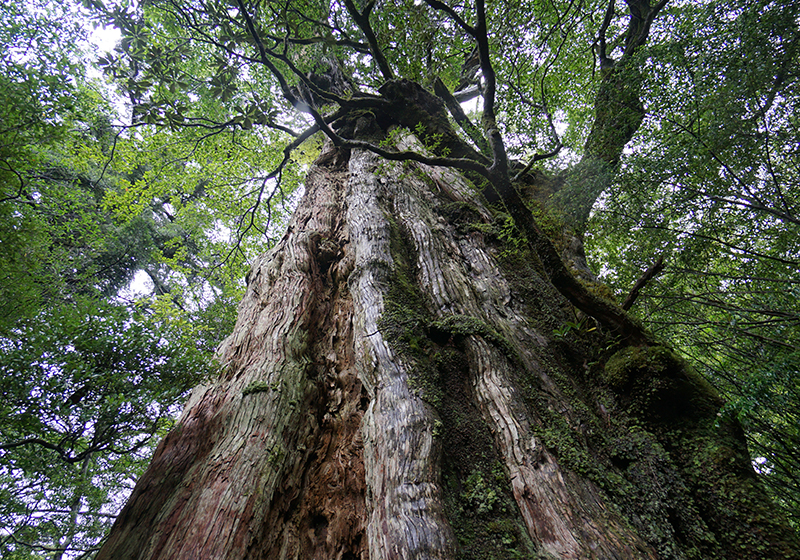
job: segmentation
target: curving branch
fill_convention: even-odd
[[[11,200],[15,200],[21,198],[25,193],[25,181],[23,176],[10,164],[6,161],[2,162],[6,170],[16,176],[16,177],[19,182],[19,187],[16,194],[0,198],[0,203],[6,202]]]
[[[596,53],[599,59],[601,71],[614,66],[614,61],[608,56],[607,49],[607,42],[606,35],[609,26],[615,13],[615,4],[616,0],[609,0],[604,18],[598,33],[598,37],[596,41]]]
[[[278,81],[282,93],[287,100],[295,106],[299,101],[292,91],[285,77],[277,67],[270,59],[269,51],[264,44],[260,34],[258,32],[254,22],[242,0],[236,0],[239,11],[245,21],[245,25],[248,32],[255,43],[259,56],[258,61],[266,66]]]
[[[394,79],[394,75],[383,53],[378,44],[377,38],[371,25],[369,19],[371,12],[375,5],[375,0],[369,0],[366,5],[363,12],[359,12],[353,1],[354,0],[344,0],[345,5],[351,16],[364,34],[369,44],[370,51],[376,62],[385,80],[390,80]]]
[[[447,13],[453,20],[460,27],[468,34],[475,37],[477,33],[476,29],[465,22],[465,20],[459,16],[457,12],[452,8],[439,0],[425,0],[426,4],[432,8]]]
[[[104,450],[105,446],[101,445],[93,445],[76,455],[71,455],[69,451],[61,446],[36,437],[32,437],[10,443],[4,444],[0,444],[0,450],[6,450],[31,445],[37,446],[55,451],[64,462],[72,464],[80,461],[93,453]],[[62,441],[74,440],[76,438],[68,438],[65,436]]]
[[[559,140],[558,144],[553,149],[548,152],[540,153],[535,154],[529,161],[524,168],[513,177],[513,181],[516,182],[523,178],[526,174],[530,172],[533,167],[537,162],[552,158],[558,155],[563,148],[563,144]]]

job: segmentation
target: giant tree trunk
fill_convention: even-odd
[[[546,278],[537,259],[481,203],[474,189],[457,173],[410,163],[387,163],[368,152],[328,147],[308,175],[305,195],[283,239],[252,266],[236,329],[221,347],[221,377],[195,390],[175,429],[163,440],[97,559],[167,559],[654,558],[790,558],[798,543],[773,512],[756,480],[738,427],[716,416],[722,402],[715,393],[665,346],[622,347],[567,302]]]

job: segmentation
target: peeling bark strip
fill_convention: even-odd
[[[370,152],[327,147],[308,175],[305,194],[283,239],[253,265],[235,329],[219,350],[223,369],[218,380],[194,391],[181,418],[161,444],[97,558],[118,560],[317,559],[353,560],[490,558],[609,559],[743,558],[791,558],[797,541],[773,515],[750,466],[740,429],[716,417],[722,401],[664,346],[617,346],[596,329],[562,329],[577,313],[533,255],[500,243],[492,216],[458,172],[416,163],[386,163]]]

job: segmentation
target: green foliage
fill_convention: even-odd
[[[105,86],[86,77],[80,45],[86,33],[70,4],[34,0],[0,7],[0,237],[0,342],[8,352],[9,417],[3,421],[2,460],[8,461],[0,503],[15,504],[6,517],[22,540],[61,545],[73,537],[87,548],[102,529],[28,515],[29,505],[56,503],[64,511],[98,512],[122,493],[121,471],[139,469],[152,437],[167,425],[165,412],[193,378],[177,374],[180,353],[193,373],[232,326],[247,261],[281,233],[283,212],[320,145],[318,134],[291,158],[287,147],[312,121],[291,105],[315,104],[337,110],[348,104],[313,91],[311,77],[337,71],[342,79],[329,93],[353,102],[357,93],[374,97],[387,75],[369,52],[372,40],[340,3],[309,0],[253,5],[252,22],[231,3],[87,2],[97,23],[115,26],[123,35],[117,48],[96,60],[124,109],[113,109]],[[796,3],[704,2],[670,4],[654,24],[651,42],[613,73],[597,68],[598,34],[607,2],[553,3],[517,0],[487,5],[490,49],[499,95],[494,109],[510,157],[524,160],[564,143],[569,149],[549,166],[575,162],[582,146],[593,156],[573,168],[552,207],[533,210],[539,226],[554,239],[562,238],[571,205],[582,216],[617,172],[619,178],[595,212],[587,240],[598,271],[622,295],[660,254],[668,255],[667,273],[648,286],[633,310],[722,384],[731,400],[724,412],[742,420],[772,491],[797,520],[800,491],[797,427],[800,423],[798,271],[799,266],[797,124],[799,8]],[[368,5],[374,39],[396,75],[429,87],[438,76],[454,92],[486,83],[477,69],[473,39],[445,12],[412,0]],[[412,242],[394,226],[392,288],[381,327],[401,350],[420,357],[437,345],[431,338],[477,335],[506,348],[502,335],[472,317],[456,316],[431,323],[415,284]],[[463,455],[451,468],[455,509],[472,516],[459,538],[481,542],[465,554],[480,556],[490,535],[517,542],[514,520],[494,518],[500,496],[488,477],[493,457],[467,468]],[[450,441],[481,429],[475,418],[464,419],[446,403],[458,392],[458,351],[441,350],[430,360],[420,359],[425,395],[446,417],[437,431]],[[634,349],[607,362],[604,382],[616,389],[626,388],[637,371],[657,385],[673,357]],[[454,203],[446,214],[464,231],[484,231],[502,244],[504,260],[520,260],[527,246],[510,218],[489,226],[469,207]],[[123,308],[118,298],[138,272],[150,278],[153,293]],[[419,123],[414,132],[429,149],[446,157],[455,143]],[[549,318],[556,339],[592,332],[587,322]],[[617,9],[605,30],[612,50],[619,49],[626,22]],[[609,163],[640,124],[638,87],[648,114],[618,169]],[[21,472],[39,494],[16,494],[11,481]],[[94,434],[119,421],[119,429],[108,429],[108,446],[91,451]],[[469,25],[475,25],[473,7],[447,3]],[[46,454],[11,444],[35,434]],[[590,137],[593,116],[611,125]],[[145,428],[140,418],[155,411],[158,421]],[[22,549],[4,542],[4,554],[23,555]],[[76,326],[84,324],[96,342],[81,338]],[[61,461],[72,479],[54,469]],[[273,388],[251,386],[245,395]],[[591,461],[577,454],[575,465]]]
[[[0,6],[0,38],[5,51],[0,58],[0,321],[0,365],[3,400],[0,423],[0,549],[1,557],[40,557],[36,551],[50,550],[57,556],[75,557],[94,548],[107,530],[157,442],[171,424],[188,389],[212,371],[211,353],[233,327],[247,260],[268,245],[282,225],[284,199],[299,183],[298,166],[284,172],[280,184],[263,178],[263,168],[282,157],[279,135],[248,132],[245,120],[265,117],[245,106],[232,121],[235,130],[177,129],[185,113],[177,102],[158,107],[167,131],[144,125],[142,118],[134,128],[123,127],[106,85],[85,75],[86,22],[69,3],[30,2]],[[148,277],[154,293],[143,296],[130,288],[133,278]],[[195,104],[207,115],[219,115],[219,106],[205,98]],[[188,72],[198,60],[187,58]]]
[[[800,407],[796,350],[800,345],[800,275],[800,235],[797,138],[799,9],[795,3],[776,5],[764,2],[686,3],[671,9],[660,22],[661,40],[652,46],[645,67],[643,94],[649,113],[615,183],[594,215],[588,237],[588,252],[605,279],[623,296],[644,270],[663,254],[667,265],[664,274],[646,286],[632,310],[695,362],[699,370],[724,391],[730,402],[726,410],[739,418],[747,429],[751,454],[761,467],[763,478],[797,525],[800,515],[800,487],[796,475],[800,468],[800,458],[796,453]]]
[[[6,533],[1,544],[4,556],[25,547],[42,547],[80,551],[90,550],[105,531],[120,502],[144,467],[156,441],[171,426],[180,400],[189,388],[211,372],[207,355],[187,342],[186,338],[194,335],[173,324],[154,323],[145,314],[131,314],[126,308],[79,298],[73,305],[42,311],[37,316],[17,324],[10,336],[0,338],[0,392],[0,496],[0,521]]]
[[[493,482],[488,481],[480,470],[474,470],[466,479],[461,498],[464,502],[469,507],[478,515],[489,513],[502,503],[501,497],[502,487],[498,488]],[[499,466],[501,474],[499,482],[504,482],[506,477],[502,473],[502,467]]]

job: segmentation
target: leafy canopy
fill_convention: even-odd
[[[96,59],[124,108],[118,116],[107,91],[86,78],[76,45],[84,30],[69,10],[45,2],[3,7],[4,73],[0,149],[0,218],[3,234],[0,332],[24,383],[9,388],[20,402],[3,445],[37,437],[48,444],[19,445],[3,451],[10,477],[23,470],[32,489],[57,474],[34,461],[35,445],[49,450],[48,460],[81,466],[121,487],[114,461],[131,460],[146,444],[124,455],[163,427],[120,429],[104,454],[85,453],[101,424],[81,420],[124,411],[145,415],[169,408],[167,395],[177,396],[190,380],[171,373],[172,348],[194,337],[205,352],[229,330],[246,260],[280,231],[281,202],[290,200],[323,137],[342,146],[371,149],[390,159],[410,159],[465,169],[479,184],[491,184],[504,202],[513,199],[517,184],[538,165],[550,174],[549,183],[562,189],[554,203],[577,206],[552,221],[586,220],[594,207],[586,239],[596,269],[622,296],[658,257],[664,256],[665,273],[645,286],[632,311],[671,338],[734,398],[730,408],[748,427],[755,456],[766,458],[765,478],[791,514],[798,511],[796,439],[798,422],[797,295],[797,81],[798,6],[754,2],[576,2],[514,1],[458,5],[437,1],[145,1],[137,4],[88,1],[96,21],[121,30],[119,48]],[[392,123],[407,126],[428,141],[429,153],[404,151],[357,136],[359,114],[389,112],[395,109]],[[565,295],[584,301],[588,315],[599,310],[571,280],[553,247],[519,205],[511,204],[512,221],[543,256],[549,275],[568,284]],[[447,104],[452,122],[445,127],[396,110],[400,78],[434,90]],[[41,503],[60,500],[62,511],[103,511],[113,492],[98,499],[79,477],[62,495],[43,489]],[[136,357],[150,352],[161,382],[137,385],[126,361],[107,360],[109,350],[127,346]],[[88,548],[101,532],[54,523],[48,537],[36,538],[34,529],[19,538],[61,548],[71,539]],[[135,308],[120,309],[114,298],[138,271],[148,274],[155,296]],[[15,524],[27,531],[34,494],[16,494]],[[80,343],[70,327],[95,324],[96,344]],[[615,316],[611,328],[630,328],[625,315],[601,306],[599,315]],[[48,420],[31,424],[23,411],[39,406]],[[458,115],[458,102],[476,99],[477,110]],[[79,396],[86,379],[98,380],[98,392]]]

